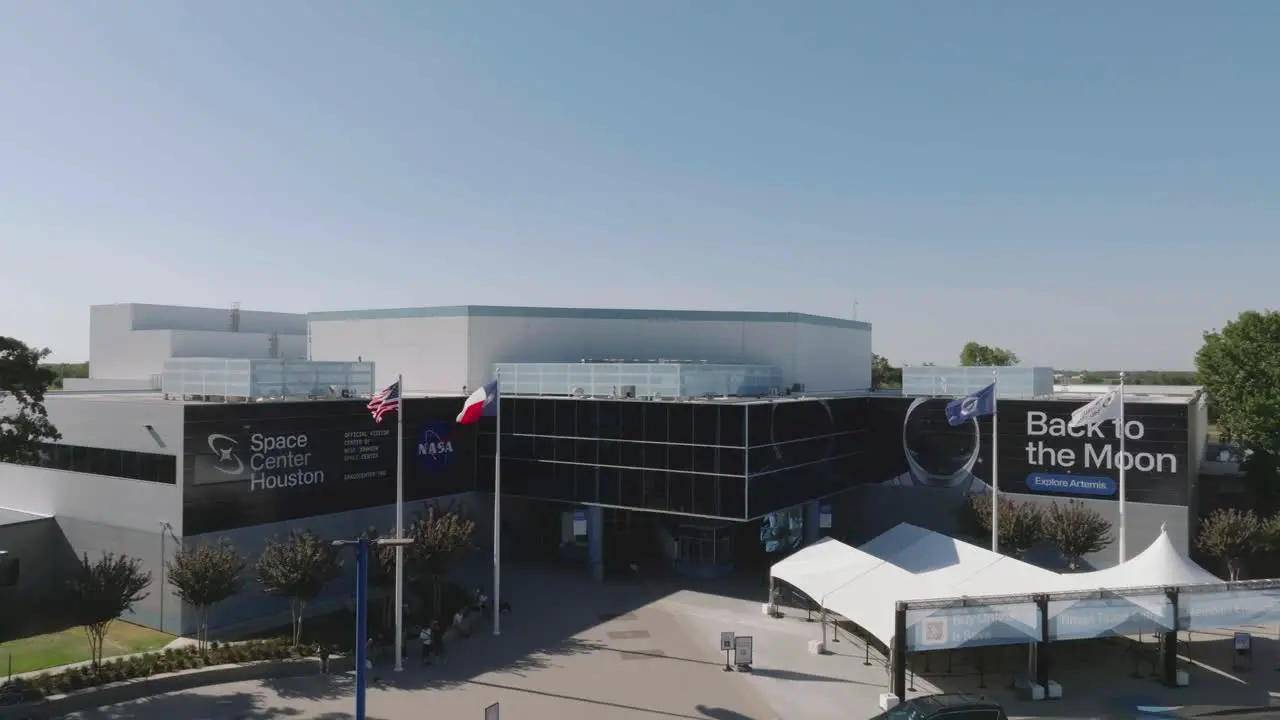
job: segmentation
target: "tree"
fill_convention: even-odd
[[[143,571],[141,561],[129,556],[104,552],[99,560],[91,563],[87,554],[83,555],[80,566],[69,583],[75,610],[77,624],[83,626],[90,646],[92,666],[96,669],[101,665],[105,636],[111,624],[126,612],[132,611],[134,605],[147,597],[146,589],[152,582],[151,573]]]
[[[1199,548],[1208,555],[1222,561],[1226,566],[1229,581],[1235,581],[1239,579],[1244,559],[1255,551],[1262,549],[1268,542],[1264,524],[1252,510],[1220,509],[1201,521],[1201,529],[1198,541]]]
[[[1204,332],[1204,343],[1195,358],[1198,380],[1209,395],[1223,441],[1235,444],[1252,453],[1245,467],[1245,474],[1254,496],[1254,506],[1259,512],[1270,513],[1280,509],[1280,490],[1276,470],[1280,463],[1280,311],[1245,311],[1218,331]]]
[[[49,354],[49,350],[32,348],[17,339],[0,336],[0,401],[12,397],[16,405],[12,415],[0,415],[0,462],[30,463],[37,457],[40,443],[59,440],[61,435],[49,420],[44,405],[45,392],[57,381],[56,372],[39,364]]]
[[[1077,500],[1072,500],[1060,505],[1054,502],[1045,517],[1045,537],[1055,544],[1062,553],[1070,569],[1077,570],[1083,556],[1102,551],[1114,541],[1111,524],[1100,513]]]
[[[175,588],[179,597],[194,608],[197,621],[196,641],[199,648],[204,651],[208,641],[208,621],[210,608],[238,594],[243,589],[243,572],[247,563],[227,540],[220,540],[217,544],[202,543],[190,548],[181,548],[175,552],[172,560],[166,564],[168,580]]]
[[[995,366],[1016,366],[1020,361],[1018,357],[1013,351],[993,346],[988,346],[970,341],[964,346],[960,354],[960,365],[968,367]]]
[[[871,369],[872,389],[895,387],[900,387],[902,383],[902,370],[892,366],[886,358],[877,354],[873,354]]]
[[[1029,502],[1018,502],[1002,495],[998,500],[999,519],[998,540],[1000,551],[1012,557],[1021,557],[1046,535],[1046,520],[1044,511],[1037,505]],[[992,499],[990,495],[971,495],[969,499],[970,521],[989,536],[992,524]]]
[[[425,605],[430,592],[432,612],[439,612],[440,579],[447,574],[451,561],[464,551],[470,549],[475,523],[457,510],[429,508],[423,516],[406,529],[405,537],[413,539],[414,544],[404,547],[404,558],[406,582]],[[394,548],[382,545],[379,549],[385,563],[389,557],[394,563]]]
[[[51,386],[53,389],[62,389],[64,384],[64,380],[70,378],[89,378],[89,364],[85,362],[83,363],[46,363],[42,365],[52,371],[55,375],[55,379]]]
[[[292,644],[300,644],[303,616],[307,603],[319,595],[325,586],[337,577],[342,565],[338,549],[312,532],[304,530],[294,530],[285,538],[273,538],[267,542],[255,566],[256,579],[266,593],[289,600],[292,619]]]

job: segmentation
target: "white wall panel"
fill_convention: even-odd
[[[352,361],[362,357],[365,362],[375,362],[375,385],[381,387],[393,382],[397,374],[403,374],[406,392],[460,392],[463,385],[469,385],[467,377],[468,318],[464,316],[448,317],[406,317],[402,318],[325,320],[313,321],[310,328],[311,359],[318,361]]]
[[[197,358],[201,357],[245,359],[259,359],[270,358],[274,335],[267,333],[198,331],[194,330],[171,330],[172,346],[170,358]],[[306,359],[306,335],[277,335],[279,357],[286,359]]]
[[[149,531],[157,530],[161,521],[168,521],[180,534],[181,514],[180,492],[178,486],[126,479],[7,464],[0,464],[0,505],[28,512],[87,520],[111,526]]]
[[[866,389],[870,384],[870,330],[828,327],[795,322],[767,322],[699,320],[651,320],[480,316],[471,318],[472,327],[466,384],[471,387],[487,380],[494,362],[570,362],[587,357],[606,357],[645,360],[658,358],[765,364],[780,367],[785,383],[804,383],[809,391],[851,390]]]
[[[232,324],[232,308],[208,308],[139,304],[116,306],[130,308],[132,318],[131,329],[138,330],[163,329],[219,332],[230,332]],[[306,315],[289,313],[269,312],[242,309],[238,313],[238,332],[245,333],[283,334],[306,335]]]
[[[62,434],[62,444],[173,455],[177,457],[182,455],[184,409],[182,402],[162,400],[150,394],[139,397],[124,395],[102,396],[82,396],[71,393],[52,393],[47,395],[45,404],[50,420]],[[5,405],[0,405],[0,414],[8,411]]]

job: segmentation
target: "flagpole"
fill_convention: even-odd
[[[999,541],[998,537],[999,523],[999,509],[998,502],[999,492],[998,485],[999,481],[998,466],[998,370],[993,369],[992,408],[992,451],[991,476],[992,498],[991,525],[991,547],[993,552],[999,553]]]
[[[1126,540],[1127,533],[1126,520],[1126,472],[1125,449],[1127,433],[1125,427],[1125,373],[1122,369],[1120,374],[1119,399],[1120,405],[1117,426],[1120,438],[1119,447],[1119,455],[1116,461],[1119,465],[1119,544],[1119,560],[1122,564],[1127,561]]]
[[[404,452],[403,444],[404,434],[404,419],[406,403],[403,382],[403,376],[399,374],[397,382],[400,403],[397,410],[396,479],[396,520],[395,531],[397,540],[404,538],[403,518],[404,500],[403,472]],[[404,643],[403,611],[404,603],[404,547],[398,544],[395,548],[395,573],[394,596],[395,637],[394,646],[395,657],[394,671],[403,671]]]
[[[493,557],[493,600],[491,605],[493,617],[493,634],[497,636],[501,635],[500,624],[500,586],[501,564],[501,442],[502,421],[501,406],[503,391],[501,390],[500,372],[495,375],[495,409],[496,413],[495,436],[494,478]]]

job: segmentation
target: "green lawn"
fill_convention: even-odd
[[[19,673],[34,671],[89,660],[89,647],[86,635],[82,628],[75,627],[59,631],[0,643],[0,677],[8,672]],[[110,657],[161,649],[175,638],[171,635],[122,621],[116,621],[110,627],[104,643],[104,657]]]

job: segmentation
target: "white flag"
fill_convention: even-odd
[[[1092,427],[1109,420],[1119,421],[1122,412],[1123,398],[1120,388],[1111,388],[1106,393],[1074,411],[1068,425],[1069,429],[1083,426]]]

